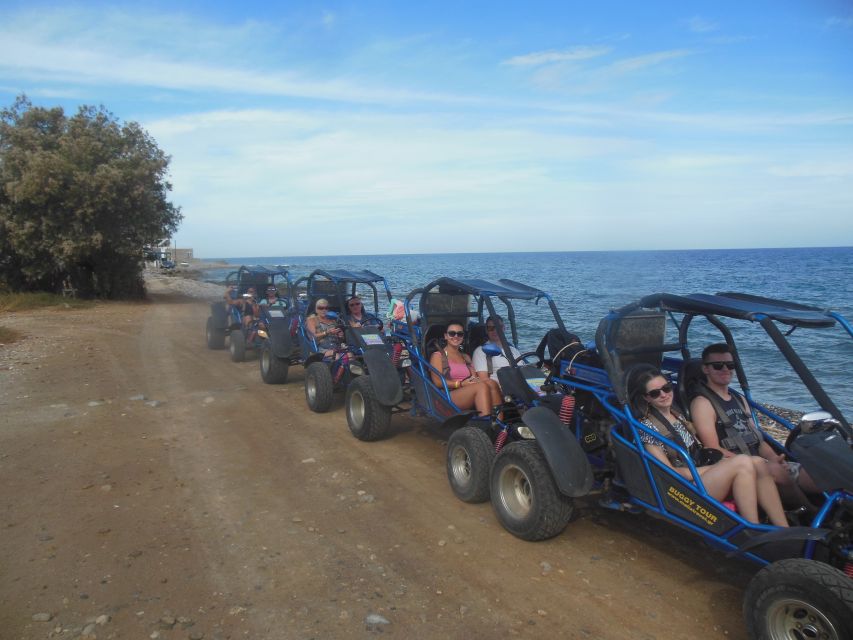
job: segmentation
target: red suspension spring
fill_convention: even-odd
[[[336,384],[340,381],[348,365],[349,354],[345,352],[341,357],[338,362],[338,368],[335,374],[334,381]]]
[[[567,426],[571,425],[573,417],[575,405],[575,397],[567,394],[562,400],[560,408],[559,417],[560,421]]]
[[[393,345],[392,355],[391,358],[392,363],[396,368],[399,364],[402,350],[403,347],[402,344],[398,342]]]
[[[848,576],[848,577],[853,578],[853,562],[846,562],[843,572]]]
[[[495,443],[495,452],[499,453],[508,439],[508,430],[501,430],[497,436]]]

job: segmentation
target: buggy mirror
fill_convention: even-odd
[[[803,434],[823,431],[827,431],[839,426],[839,422],[830,413],[821,410],[808,413],[802,416],[798,426]]]
[[[500,348],[492,343],[488,342],[482,346],[483,351],[486,356],[491,357],[501,356],[502,352]]]

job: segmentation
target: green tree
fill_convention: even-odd
[[[69,119],[60,108],[35,107],[25,96],[19,96],[11,107],[0,112],[0,279],[12,290],[58,290],[67,279],[82,295],[109,298],[142,295],[142,247],[173,235],[182,217],[180,210],[166,199],[172,185],[166,180],[170,159],[140,125],[134,122],[122,123],[102,107],[83,106]]]

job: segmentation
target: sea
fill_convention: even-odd
[[[807,304],[839,312],[853,323],[853,247],[748,249],[498,253],[483,253],[246,257],[215,260],[218,264],[284,266],[294,279],[318,269],[367,269],[385,277],[395,297],[402,298],[409,292],[440,277],[496,279],[509,278],[541,289],[551,294],[568,329],[591,344],[600,319],[611,310],[658,291],[679,294],[735,291]],[[802,412],[817,409],[817,404],[759,325],[742,321],[729,321],[755,399]],[[849,421],[853,418],[853,339],[840,328],[823,330],[796,329],[788,338]],[[522,351],[534,349],[554,319],[545,305],[527,308],[524,304],[515,308],[519,326],[518,345]],[[715,329],[695,322],[689,340],[698,346],[721,339]],[[204,270],[204,280],[221,283],[232,269],[219,267]]]

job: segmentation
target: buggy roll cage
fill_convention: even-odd
[[[338,316],[345,325],[349,324],[348,310],[345,303],[347,299],[357,293],[357,284],[367,285],[371,291],[373,299],[373,308],[378,317],[380,310],[379,304],[380,296],[376,283],[382,283],[388,303],[393,297],[386,278],[368,270],[355,270],[337,269],[333,270],[317,269],[293,283],[292,292],[294,307],[300,310],[299,316],[304,319],[313,309],[312,305],[321,297],[333,298],[329,301],[338,307]],[[308,301],[304,308],[299,305],[297,291],[300,286],[304,286]],[[304,330],[304,325],[300,321],[300,331],[316,351],[316,342],[308,337]]]
[[[565,330],[565,325],[551,296],[545,291],[508,279],[499,279],[496,283],[481,279],[459,279],[443,277],[410,292],[405,299],[406,321],[409,334],[414,339],[418,334],[410,310],[414,298],[420,295],[419,308],[420,318],[429,325],[441,324],[434,319],[440,317],[444,324],[452,320],[465,321],[469,319],[484,320],[484,306],[490,316],[499,316],[490,298],[495,297],[503,302],[507,310],[507,321],[510,326],[513,344],[518,344],[518,333],[514,308],[511,299],[532,301],[537,305],[542,298],[546,301],[559,328]],[[511,353],[510,346],[503,330],[498,330],[498,334],[504,353]],[[413,342],[419,354],[426,349],[426,344],[420,345],[418,339]],[[474,296],[477,303],[476,311],[470,310],[470,296]],[[510,362],[510,366],[517,366],[515,362]]]
[[[839,325],[853,338],[853,326],[839,313],[808,305],[736,292],[725,292],[714,294],[692,294],[684,296],[665,293],[656,293],[610,312],[601,322],[596,333],[596,343],[599,354],[612,381],[618,398],[624,404],[629,400],[621,357],[629,355],[641,358],[678,350],[686,363],[691,357],[687,340],[687,333],[692,320],[700,315],[718,329],[731,349],[739,383],[750,404],[754,406],[748,383],[731,332],[719,317],[757,322],[770,337],[822,409],[831,414],[839,423],[848,440],[853,439],[853,431],[848,421],[823,388],[786,338],[796,328],[825,329]],[[678,343],[622,348],[617,345],[619,327],[625,319],[650,310],[664,320],[667,314],[678,329]],[[781,331],[777,323],[791,327],[785,334]],[[683,314],[680,322],[674,317],[674,313]],[[640,332],[649,328],[640,326]]]

